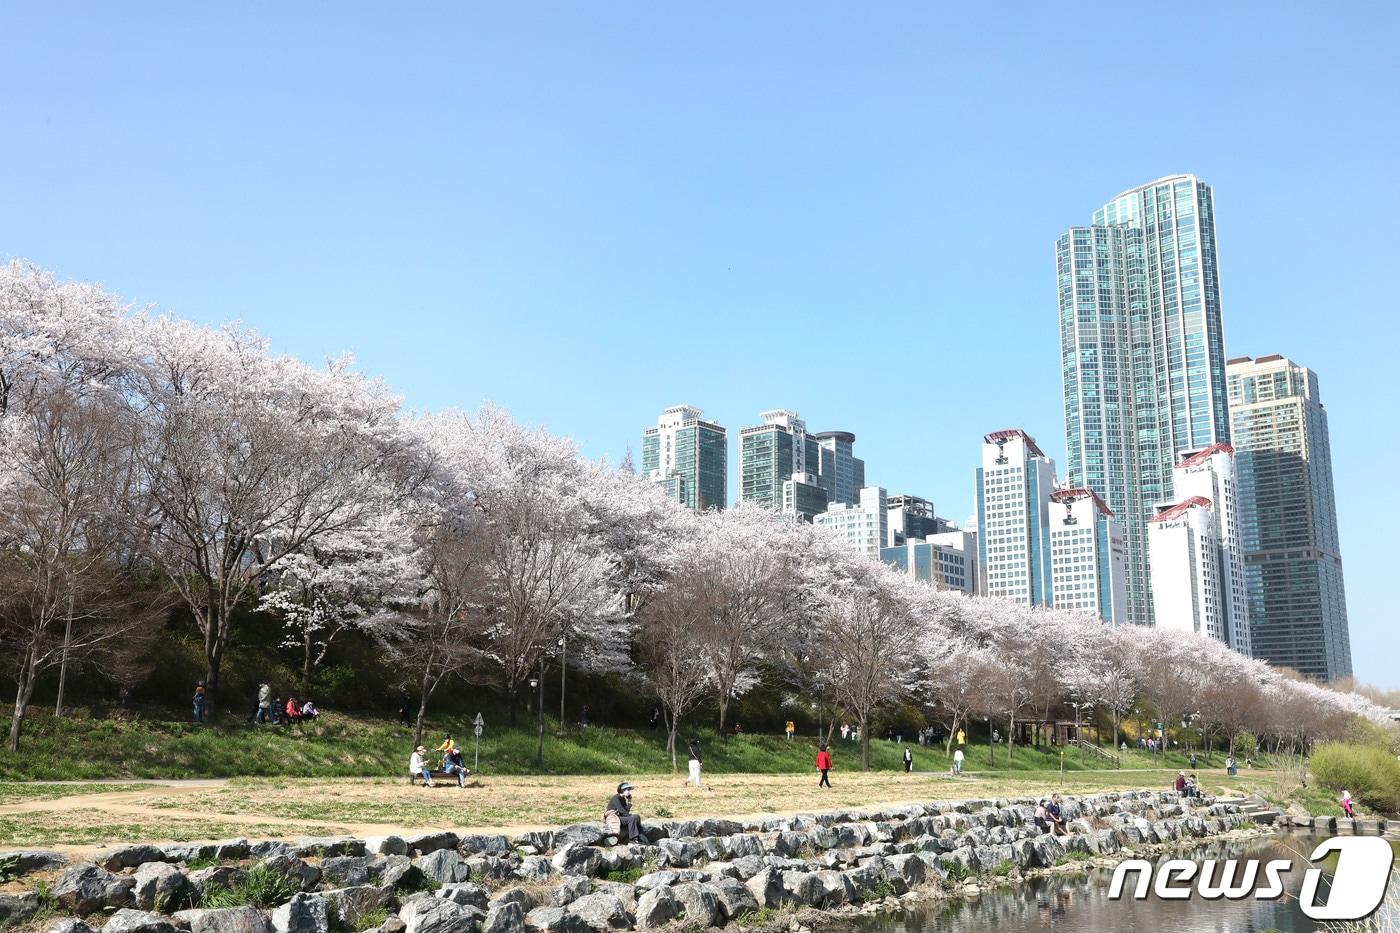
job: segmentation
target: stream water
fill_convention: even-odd
[[[1327,837],[1298,833],[1233,842],[1220,841],[1161,858],[1220,859],[1234,858],[1289,859],[1294,867],[1283,876],[1287,893],[1277,900],[1206,901],[1197,895],[1185,900],[1162,900],[1153,895],[1143,901],[1108,899],[1112,868],[1093,868],[1082,874],[1037,878],[1025,883],[984,889],[978,896],[934,902],[899,915],[876,915],[859,921],[862,933],[957,933],[994,930],[998,933],[1132,931],[1159,933],[1251,933],[1273,929],[1290,933],[1323,929],[1324,925],[1305,916],[1296,900],[1312,848]],[[1400,931],[1400,868],[1392,872],[1390,892],[1380,912],[1389,912],[1390,925],[1375,928]],[[1129,875],[1129,890],[1137,875]]]

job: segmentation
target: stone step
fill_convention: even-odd
[[[1254,811],[1246,811],[1246,815],[1252,818],[1256,823],[1266,825],[1272,825],[1278,820],[1281,814],[1279,810],[1258,810]]]

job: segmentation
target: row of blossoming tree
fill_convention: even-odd
[[[915,702],[952,734],[976,719],[1007,725],[1050,721],[1070,703],[1092,707],[1113,726],[1133,709],[1169,723],[1191,714],[1205,731],[1228,737],[1247,729],[1293,748],[1342,731],[1354,716],[1383,720],[1383,711],[1359,695],[1323,688],[1233,653],[1217,642],[1168,629],[1105,627],[1089,616],[936,590],[855,553],[825,530],[752,507],[698,514],[672,504],[645,478],[581,458],[573,442],[519,425],[498,409],[422,414],[405,411],[387,387],[337,360],[318,368],[273,352],[263,339],[238,327],[212,328],[129,308],[96,285],[62,282],[17,261],[0,271],[0,655],[17,687],[8,744],[14,751],[39,678],[78,662],[119,669],[173,618],[189,619],[203,642],[206,688],[215,699],[232,629],[253,610],[277,614],[309,680],[338,637],[353,630],[371,638],[419,697],[418,731],[437,688],[455,678],[495,683],[512,702],[546,663],[632,675],[660,700],[673,761],[679,723],[705,701],[715,702],[722,731],[731,703],[767,676],[822,693],[859,727],[867,767],[871,719],[888,703]]]

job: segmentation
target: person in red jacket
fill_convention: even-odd
[[[828,773],[832,766],[831,757],[827,745],[822,743],[816,757],[816,767],[820,772],[820,777],[819,786],[831,787],[828,776]]]

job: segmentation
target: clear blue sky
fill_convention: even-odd
[[[423,409],[496,400],[522,419],[577,438],[589,455],[619,458],[663,407],[685,401],[736,431],[771,406],[799,409],[813,429],[853,430],[871,482],[928,497],[959,522],[969,514],[980,435],[1021,425],[1064,463],[1052,242],[1120,190],[1168,173],[1194,171],[1215,187],[1228,356],[1285,353],[1318,370],[1329,413],[1356,671],[1365,680],[1400,688],[1400,635],[1392,610],[1397,513],[1396,344],[1400,14],[1394,4],[795,4],[117,4],[13,2],[1,9],[0,257],[17,256],[201,321],[243,320],[307,359],[349,350]]]

